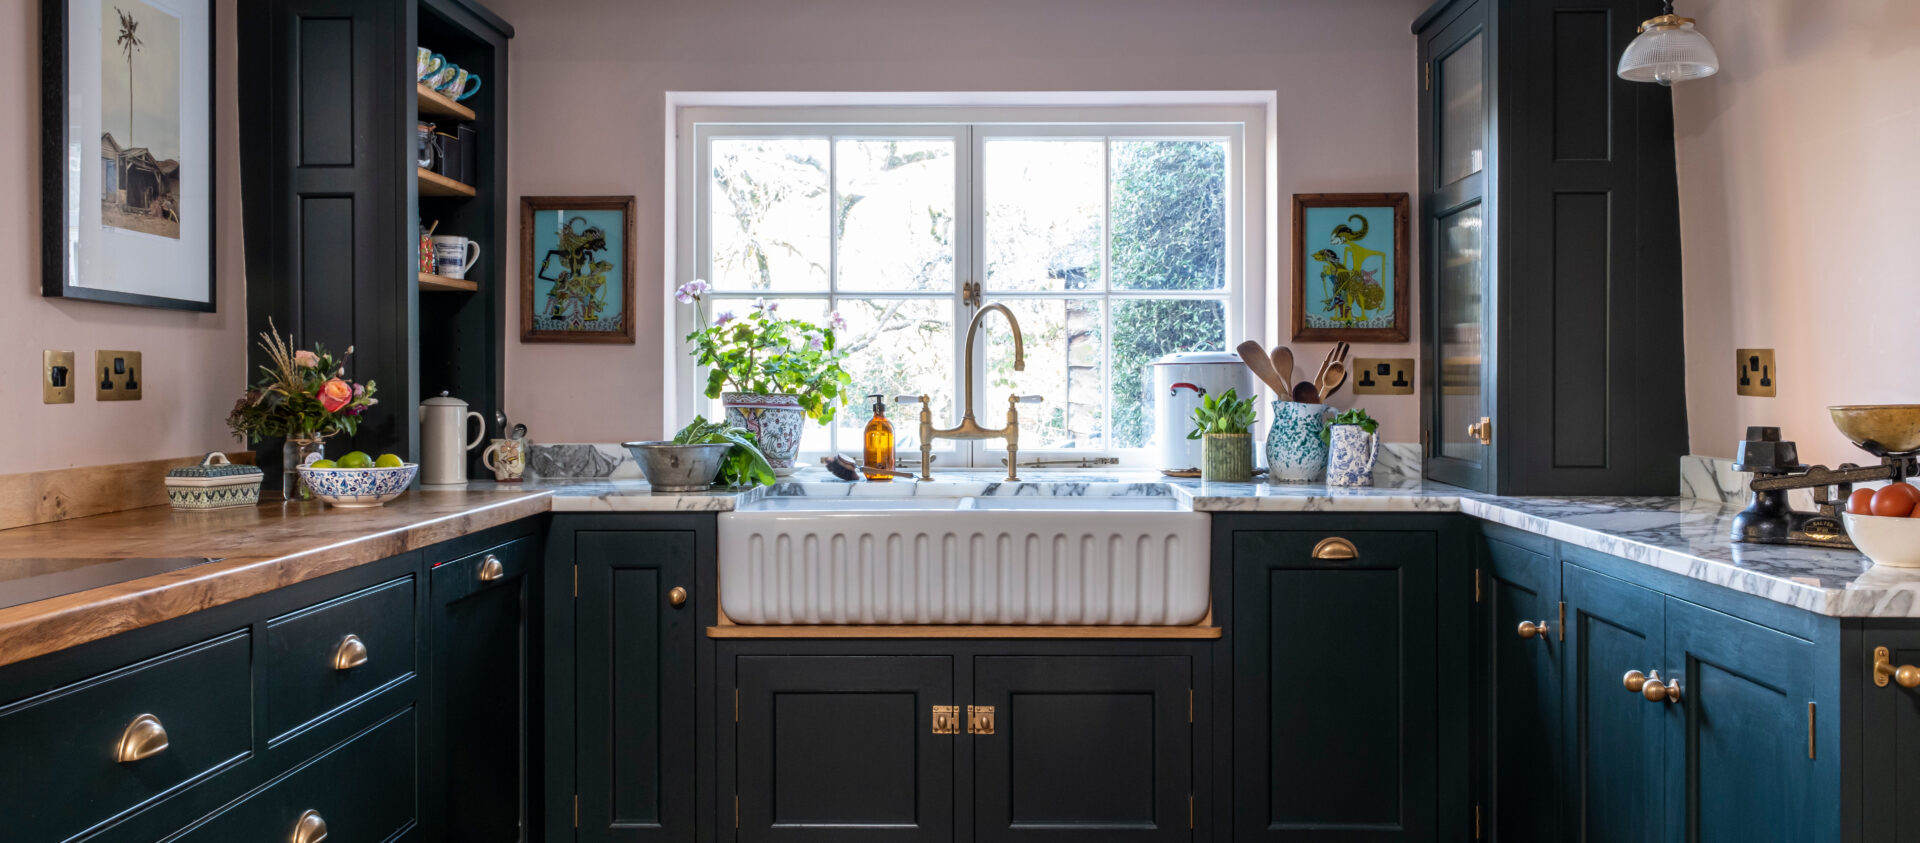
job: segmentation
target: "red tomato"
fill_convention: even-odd
[[[1887,517],[1909,517],[1914,510],[1916,502],[1920,500],[1920,491],[1913,486],[1904,482],[1887,485],[1874,493],[1871,507],[1873,515]]]
[[[1854,490],[1851,494],[1846,505],[1846,511],[1855,515],[1872,515],[1872,509],[1871,504],[1875,493],[1873,489],[1862,488]]]

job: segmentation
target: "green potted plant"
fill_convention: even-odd
[[[623,443],[641,467],[654,491],[679,492],[706,490],[716,483],[729,487],[746,487],[774,484],[775,477],[771,466],[757,446],[755,433],[723,421],[708,421],[702,415],[666,441]]]
[[[324,439],[337,434],[355,434],[361,415],[377,402],[374,381],[358,384],[346,379],[346,361],[354,353],[351,347],[337,360],[317,344],[313,350],[295,350],[289,337],[280,336],[270,320],[268,332],[260,333],[260,347],[267,353],[269,365],[260,366],[260,377],[232,408],[227,421],[234,435],[256,444],[267,438],[282,438],[283,495],[291,501],[312,497],[296,470],[310,459],[324,454]]]
[[[778,303],[757,299],[744,317],[722,311],[709,322],[702,299],[711,286],[698,278],[677,289],[676,300],[696,306],[701,326],[688,335],[698,364],[708,368],[705,395],[722,400],[727,422],[756,434],[760,450],[773,468],[793,468],[806,418],[825,424],[832,422],[853,378],[840,365],[846,354],[837,345],[837,332],[845,330],[845,322],[836,311],[825,325],[777,316]]]
[[[1212,482],[1248,482],[1252,480],[1253,462],[1251,428],[1258,416],[1253,398],[1240,399],[1233,388],[1218,396],[1206,395],[1193,414],[1195,426],[1187,438],[1203,440],[1202,480]]]
[[[1331,486],[1370,486],[1378,450],[1377,421],[1371,418],[1364,409],[1354,408],[1338,413],[1333,419],[1327,434],[1330,444],[1330,451],[1326,483]]]

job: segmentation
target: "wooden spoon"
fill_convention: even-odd
[[[1330,400],[1344,383],[1346,376],[1344,363],[1336,361],[1328,365],[1317,386],[1323,401]]]
[[[1317,389],[1312,382],[1300,381],[1291,392],[1293,401],[1306,404],[1316,404],[1321,403]]]
[[[1259,341],[1249,340],[1237,345],[1236,350],[1243,361],[1253,372],[1256,376],[1278,395],[1289,394],[1283,378],[1275,369],[1271,359]]]
[[[1287,346],[1277,346],[1270,353],[1271,361],[1282,385],[1290,381],[1294,363],[1293,354]],[[1291,393],[1285,390],[1280,390],[1276,397],[1283,402],[1291,399]]]

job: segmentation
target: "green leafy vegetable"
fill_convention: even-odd
[[[728,486],[772,485],[777,481],[771,466],[757,447],[757,436],[751,431],[723,421],[708,421],[702,416],[696,416],[695,420],[675,434],[672,440],[675,444],[731,444],[719,475],[721,482]]]
[[[1330,442],[1330,430],[1332,425],[1359,425],[1366,434],[1374,434],[1378,428],[1378,423],[1363,408],[1353,408],[1339,413],[1334,416],[1329,427],[1322,430],[1321,435],[1323,442]]]
[[[1234,389],[1229,389],[1220,396],[1203,396],[1201,406],[1195,408],[1193,415],[1195,427],[1188,435],[1187,439],[1199,439],[1208,434],[1247,434],[1258,416],[1254,398],[1239,399]]]

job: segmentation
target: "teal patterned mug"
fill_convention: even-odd
[[[1331,408],[1323,404],[1305,404],[1297,402],[1275,400],[1272,406],[1272,422],[1266,444],[1269,481],[1277,483],[1314,483],[1321,479],[1326,469],[1328,457],[1328,446],[1324,437]]]

